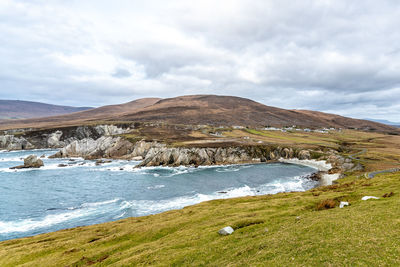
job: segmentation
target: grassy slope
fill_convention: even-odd
[[[253,265],[274,265],[278,266],[295,265],[333,266],[346,265],[368,265],[372,266],[400,264],[400,175],[380,175],[372,180],[354,177],[343,179],[339,186],[323,187],[306,192],[291,193],[224,200],[216,200],[177,210],[140,218],[131,218],[111,223],[78,228],[0,243],[0,266],[12,266],[23,264],[41,266],[82,266],[94,263],[122,265],[201,265],[224,266]],[[352,205],[343,209],[336,208],[317,211],[315,208],[318,202],[326,199],[348,200]],[[230,236],[222,237],[217,234],[217,230],[227,225],[245,226],[252,223],[257,223],[237,230]],[[365,195],[381,196],[390,192],[395,192],[394,196],[377,200],[361,201],[360,198]]]
[[[244,265],[309,266],[368,265],[372,266],[387,265],[400,266],[400,174],[384,174],[370,180],[365,179],[362,173],[354,173],[339,181],[339,185],[317,188],[307,192],[285,193],[274,195],[210,201],[182,209],[139,218],[131,218],[109,223],[60,231],[26,238],[0,242],[0,266],[14,266],[20,264],[36,266],[83,266],[92,264],[105,265],[187,265],[236,266]],[[333,146],[344,146],[344,153],[352,153],[366,147],[368,152],[359,156],[361,161],[369,171],[400,165],[400,137],[350,131],[327,135],[319,134],[231,131],[229,135],[239,138],[251,134],[250,139],[272,141],[284,138],[285,142],[302,143],[301,138],[307,141],[309,145],[320,147],[321,141],[327,142]],[[316,207],[319,202],[328,199],[343,200],[351,202],[351,206],[343,209],[336,208],[317,211]],[[242,227],[236,230],[233,235],[224,237],[218,235],[216,231],[227,225]],[[361,201],[360,198],[365,195],[381,196],[394,191],[394,196],[377,200]]]

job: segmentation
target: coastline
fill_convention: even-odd
[[[263,192],[262,190],[266,189],[271,190],[266,187],[259,186],[259,187],[245,184],[236,187],[228,186],[219,188],[210,193],[200,193],[188,196],[173,198],[174,203],[188,203],[188,205],[171,209],[172,210],[179,209],[212,200],[219,199],[238,198],[250,196],[273,195],[281,192],[304,191],[310,189],[310,187],[299,188],[293,187],[293,181],[290,179],[283,179],[282,189],[289,185],[291,186],[283,191],[278,188],[273,189],[273,192]],[[121,170],[121,166],[131,166],[132,162],[126,161],[115,161],[109,164],[115,164],[115,166],[111,166],[107,164],[103,166],[96,166],[92,160],[89,168],[100,168],[100,171],[105,171],[106,169],[119,172],[128,172],[132,171],[137,172],[154,174],[155,178],[160,175],[152,171],[155,169],[169,169],[170,175],[168,172],[165,176],[171,177],[181,173],[196,171],[194,166],[190,167],[185,166],[175,167],[170,166],[144,167],[142,171],[141,170],[124,168],[124,170]],[[71,205],[63,208],[69,209],[61,212],[61,215],[53,213],[48,217],[44,217],[46,221],[57,220],[60,218],[65,218],[70,212],[74,216],[82,212],[86,208],[96,206],[105,202],[103,201],[98,200],[94,201],[88,201],[80,203],[80,205]],[[264,164],[256,163],[250,164],[232,164],[218,165],[198,166],[198,169],[218,168],[217,172],[235,172],[240,169],[254,166],[263,167]],[[131,203],[141,203],[140,200],[124,198],[118,196],[118,203],[109,204],[113,209],[117,210],[117,213],[124,213],[124,209],[120,212],[119,209]],[[63,171],[67,171],[69,167],[57,167],[58,162],[55,162],[48,165],[51,169]],[[315,171],[306,167],[306,173],[298,176],[306,178]],[[40,222],[25,220],[24,222],[31,226],[40,225]],[[71,165],[71,170],[75,172],[82,167],[76,162],[73,167]],[[146,188],[152,190],[159,190],[158,186],[163,182],[161,181],[155,184],[152,188]],[[312,188],[316,187],[318,184],[315,180],[312,184]],[[262,171],[261,172],[260,180],[265,179]],[[273,163],[282,164],[276,161],[266,163],[265,166],[269,163]],[[150,214],[143,214],[135,217],[146,216]],[[282,166],[279,168],[290,168],[290,166]],[[43,169],[43,175],[49,169]],[[295,183],[304,179],[297,179],[296,177]],[[170,204],[166,202],[161,204],[165,206]],[[4,220],[4,223],[13,223],[12,221],[8,222]],[[154,203],[156,206],[160,204],[155,201]],[[39,171],[35,169],[33,173],[37,173]],[[15,227],[21,227],[21,224],[20,224]],[[4,231],[5,224],[2,225]],[[67,161],[70,159],[61,159]],[[161,212],[168,211],[166,210],[162,210]],[[35,182],[39,182],[36,178]],[[164,187],[164,183],[160,186]],[[105,201],[109,201],[107,197]],[[127,173],[128,176],[132,174]],[[163,170],[161,173],[165,173]],[[60,208],[56,205],[55,207]]]
[[[333,167],[331,164],[324,160],[301,160],[297,158],[287,159],[281,158],[277,160],[284,163],[301,165],[310,167],[318,170],[317,176],[318,175],[320,179],[320,186],[325,186],[332,185],[334,181],[340,178],[341,174],[342,173],[336,173],[330,174],[329,172]]]

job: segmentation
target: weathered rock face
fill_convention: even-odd
[[[13,150],[33,149],[34,147],[30,142],[23,137],[17,137],[13,135],[4,135],[0,136],[0,149]]]
[[[49,148],[57,148],[61,147],[65,145],[65,142],[61,141],[60,140],[63,134],[63,132],[61,131],[57,131],[55,132],[50,134],[47,140],[47,144]]]
[[[87,138],[80,140],[76,140],[71,143],[63,148],[52,157],[56,158],[69,157],[83,157],[87,159],[108,158],[124,158],[131,154],[135,146],[130,142],[120,137],[103,136],[95,140],[91,138]]]
[[[298,154],[298,158],[301,160],[307,160],[311,158],[310,152],[307,150],[301,150]]]
[[[193,165],[210,165],[228,163],[240,163],[252,161],[253,157],[241,148],[188,148],[152,147],[145,156],[145,160],[139,166],[161,166],[159,165],[168,166]]]
[[[111,136],[125,133],[131,130],[130,125],[117,126],[115,125],[98,125],[96,126],[89,126],[67,127],[56,130],[31,130],[33,129],[19,130],[24,133],[19,136],[14,135],[19,131],[9,131],[3,135],[0,135],[0,149],[13,150],[35,149],[46,148],[61,148],[66,146],[77,140],[81,140],[89,138],[96,140],[103,136]]]
[[[334,155],[330,155],[327,159],[327,162],[332,164],[333,168],[329,171],[333,173],[338,172],[357,171],[362,171],[364,170],[364,166],[357,162],[353,162],[352,160],[353,159],[341,157],[343,156],[332,154]]]
[[[32,168],[39,168],[43,166],[44,166],[44,164],[42,160],[40,159],[35,155],[31,155],[24,159],[24,165],[22,165],[10,168],[11,169],[15,169]]]
[[[177,148],[173,147],[159,146],[156,147],[152,146],[145,155],[145,158],[139,166],[166,166],[195,165],[193,166],[202,165],[231,164],[258,162],[264,162],[268,160],[276,160],[282,157],[285,158],[290,158],[301,155],[304,158],[310,158],[310,152],[306,150],[303,150],[298,153],[291,148],[275,148],[258,146],[260,147],[237,147],[215,148],[189,148],[181,147]]]

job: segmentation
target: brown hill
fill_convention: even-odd
[[[145,98],[118,105],[110,105],[84,111],[58,116],[17,120],[0,121],[0,129],[31,128],[49,128],[84,124],[91,122],[107,120],[119,120],[119,118],[127,113],[131,113],[155,103],[161,99],[159,98]]]
[[[76,107],[55,105],[36,102],[15,100],[0,100],[0,120],[15,119],[31,118],[40,117],[45,117],[66,114],[91,109],[90,107]]]
[[[87,111],[60,116],[30,120],[21,120],[12,122],[0,123],[0,129],[11,128],[22,128],[35,126],[38,127],[52,127],[85,123],[92,121],[154,121],[165,122],[173,124],[195,124],[220,125],[263,126],[288,126],[295,125],[303,127],[318,128],[326,127],[345,128],[352,128],[384,132],[395,132],[399,130],[390,126],[370,121],[347,118],[337,115],[313,111],[295,110],[288,110],[267,106],[251,100],[239,97],[208,95],[194,95],[163,99],[154,98],[148,99],[141,99],[120,105],[107,106]]]

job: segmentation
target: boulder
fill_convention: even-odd
[[[44,166],[44,164],[42,160],[40,159],[35,155],[31,155],[24,159],[24,167],[27,168],[39,168],[43,166]]]
[[[226,226],[228,227],[225,227],[219,230],[218,233],[219,234],[224,236],[232,234],[234,231],[234,229],[230,226]]]
[[[32,168],[39,168],[43,166],[44,166],[44,164],[42,160],[40,159],[35,155],[31,155],[24,159],[24,165],[22,165],[10,168],[11,169],[15,169]]]

